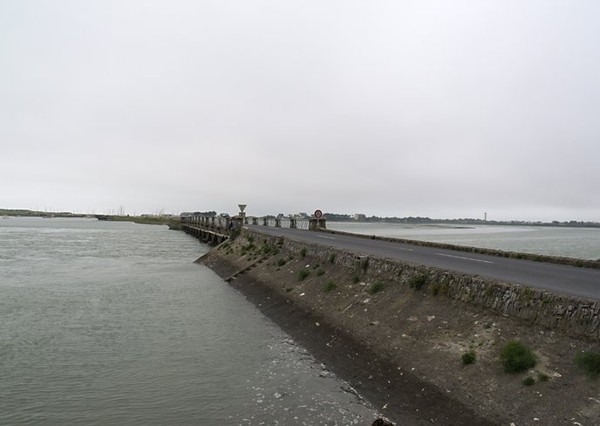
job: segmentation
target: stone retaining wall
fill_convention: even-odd
[[[366,256],[325,246],[299,242],[277,237],[268,236],[248,230],[243,230],[248,236],[252,236],[259,244],[282,245],[288,251],[296,255],[306,254],[321,259],[323,263],[332,262],[337,266],[355,270],[377,279],[396,282],[451,299],[482,307],[507,316],[516,318],[560,331],[572,336],[589,338],[596,341],[600,340],[600,303],[593,301],[550,293],[550,292],[480,277],[468,275],[410,263]]]

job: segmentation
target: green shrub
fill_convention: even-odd
[[[323,269],[319,269],[317,272],[317,276],[321,276],[325,274],[325,271]]]
[[[325,284],[324,291],[326,293],[328,293],[334,290],[337,286],[334,282],[330,281]]]
[[[427,278],[425,275],[419,274],[421,275],[416,275],[412,277],[409,281],[409,286],[415,290],[419,290],[426,284]]]
[[[277,264],[278,266],[282,266],[286,264],[286,263],[285,259],[281,258],[279,260],[278,258]]]
[[[273,251],[274,250],[272,246],[268,244],[263,244],[262,248],[261,249],[263,253],[263,254],[267,255]]]
[[[384,289],[384,284],[381,282],[376,282],[372,284],[368,290],[369,295],[370,294],[374,294],[379,292]]]
[[[301,258],[304,258],[305,257],[307,252],[306,248],[302,248],[300,252]]]
[[[301,269],[298,274],[298,278],[301,282],[303,280],[310,275],[310,271],[307,269]]]
[[[353,275],[352,277],[352,281],[355,285],[356,284],[360,281],[360,279],[358,275]]]
[[[544,373],[538,372],[538,380],[541,382],[545,382],[549,380],[549,376],[548,375]]]
[[[589,376],[595,378],[600,374],[600,353],[597,353],[588,351],[579,353],[575,358],[575,362],[579,367],[584,369]]]
[[[533,352],[519,341],[509,341],[503,348],[500,356],[505,372],[514,373],[524,371],[535,366],[536,364],[536,359]]]
[[[465,365],[473,364],[474,363],[476,359],[476,355],[475,351],[471,350],[470,351],[463,353],[461,359],[462,359],[462,363]]]
[[[336,257],[337,256],[333,253],[329,255],[329,263],[334,264]]]
[[[527,377],[523,379],[522,384],[525,386],[531,386],[535,383],[535,379],[533,377],[529,376],[528,376]]]

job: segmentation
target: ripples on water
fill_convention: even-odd
[[[383,223],[345,222],[330,222],[326,225],[331,229],[360,234],[445,243],[466,246],[486,248],[517,252],[569,257],[583,259],[600,259],[600,228],[580,228],[529,226],[488,225],[459,226],[447,224],[408,225],[404,224]]]
[[[78,219],[12,219],[0,221],[0,425],[57,425],[74,424],[97,425],[199,425],[230,424],[333,425],[366,424],[373,420],[374,410],[349,390],[348,385],[335,377],[209,269],[191,262],[207,249],[190,236],[161,227]]]

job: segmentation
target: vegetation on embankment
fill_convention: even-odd
[[[231,277],[231,284],[333,369],[381,408],[383,414],[412,412],[413,416],[406,424],[452,424],[480,424],[456,421],[466,415],[500,424],[600,424],[600,381],[587,373],[587,365],[595,365],[594,358],[588,355],[584,365],[580,353],[598,353],[598,343],[587,339],[570,337],[558,328],[548,328],[536,323],[536,313],[528,316],[537,295],[527,289],[516,289],[468,277],[459,277],[429,268],[365,257],[323,246],[314,246],[243,230],[239,237],[212,250],[201,260],[225,278]],[[535,364],[527,363],[526,371],[506,373],[503,361],[522,354],[534,354]],[[538,309],[544,309],[556,299],[541,297]],[[503,349],[508,345],[526,349],[522,351],[510,350],[503,360]],[[499,305],[485,305],[487,300],[493,300],[498,293]],[[336,370],[336,365],[350,363],[352,368]],[[524,311],[526,320],[516,315]]]

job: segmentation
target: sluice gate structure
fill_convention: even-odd
[[[304,230],[317,231],[326,229],[326,219],[322,217],[312,216],[314,217],[295,215],[262,216],[264,217],[247,216],[242,212],[236,216],[233,216],[201,213],[185,213],[181,214],[181,230],[189,234],[194,236],[203,242],[212,245],[217,245],[236,235],[244,225],[258,225],[267,227],[300,229]]]

